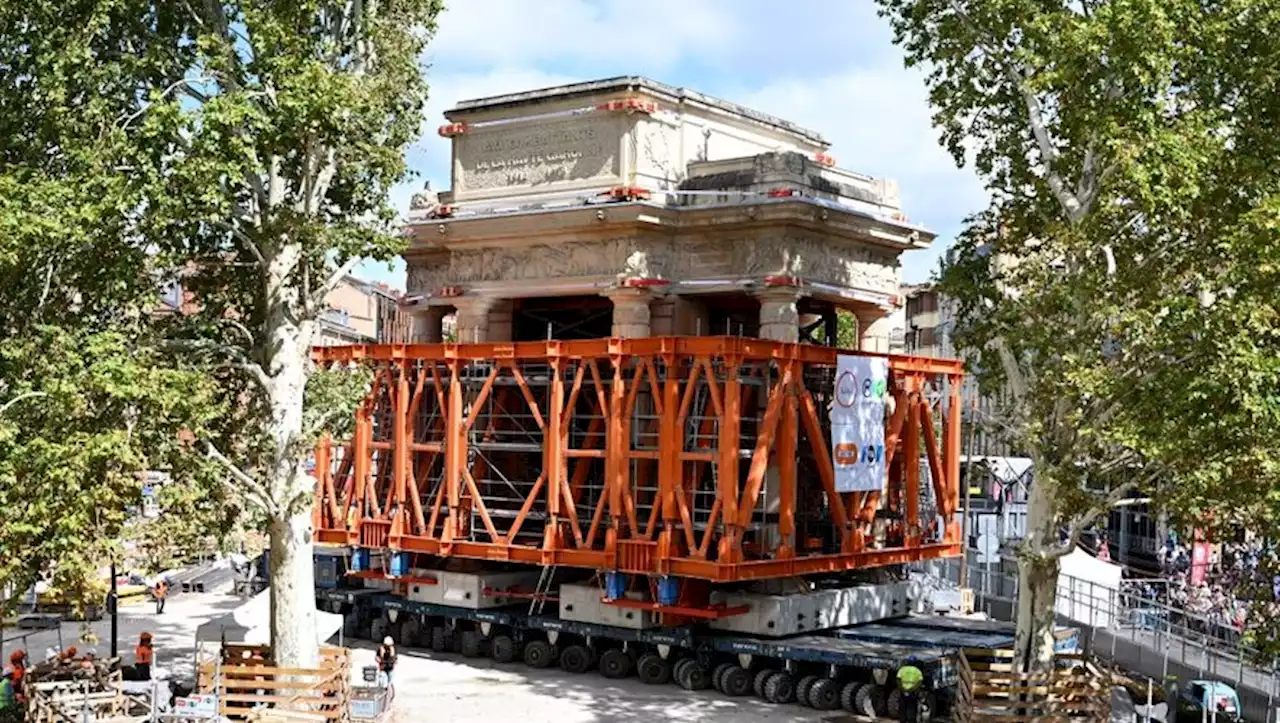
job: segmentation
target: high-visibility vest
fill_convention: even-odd
[[[5,710],[15,705],[14,691],[10,678],[4,678],[0,680],[0,710]]]
[[[153,661],[154,652],[152,647],[148,646],[138,645],[135,650],[135,662],[138,664],[151,664]]]

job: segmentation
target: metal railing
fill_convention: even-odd
[[[1058,581],[1056,611],[1059,621],[1081,627],[1081,643],[1097,655],[1152,678],[1162,679],[1180,671],[1233,684],[1244,698],[1245,689],[1252,689],[1257,697],[1266,699],[1266,721],[1280,723],[1280,711],[1276,707],[1280,694],[1280,668],[1275,660],[1262,664],[1263,654],[1243,642],[1240,632],[1205,617],[1137,594],[1061,574]],[[1014,618],[1019,591],[1019,577],[997,567],[969,564],[968,583],[984,610],[994,617]],[[953,584],[959,584],[959,560],[939,560],[919,564],[917,568]],[[1119,646],[1138,647],[1138,654],[1126,653]]]

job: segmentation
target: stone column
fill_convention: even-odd
[[[477,343],[490,341],[489,334],[489,313],[498,299],[486,296],[472,296],[453,299],[456,312],[456,334],[458,343]]]
[[[446,308],[437,306],[430,306],[411,311],[410,343],[440,343],[443,339],[443,320],[446,314]]]
[[[613,303],[613,314],[611,335],[615,337],[630,338],[647,337],[651,335],[651,322],[650,303],[653,298],[652,292],[644,288],[617,287],[606,291],[602,294]]]
[[[763,289],[755,294],[760,303],[760,315],[759,334],[760,338],[775,341],[795,343],[799,337],[799,315],[797,311],[798,290],[787,285]]]
[[[863,351],[868,351],[889,354],[892,328],[892,319],[889,313],[877,309],[873,310],[856,312],[858,327],[859,349]]]

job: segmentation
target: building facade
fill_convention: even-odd
[[[411,243],[406,256],[414,341],[440,341],[448,318],[455,322],[454,339],[465,342],[663,335],[736,335],[835,344],[838,311],[855,316],[859,348],[883,352],[892,349],[894,319],[901,316],[900,253],[929,246],[935,235],[906,220],[894,182],[837,168],[821,135],[779,119],[696,93],[633,76],[467,101],[448,112],[440,133],[452,140],[451,188],[439,194],[427,189],[415,197],[410,217]]]
[[[405,343],[409,341],[411,323],[409,314],[401,307],[402,294],[384,284],[378,284],[347,276],[342,279],[326,298],[327,308],[319,319],[320,327],[318,345],[323,346],[370,343]]]

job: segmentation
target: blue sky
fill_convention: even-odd
[[[905,70],[886,21],[878,17],[870,0],[450,0],[448,10],[440,16],[439,30],[423,60],[431,91],[423,135],[408,151],[409,164],[421,177],[394,190],[394,204],[406,214],[410,195],[427,178],[437,190],[449,187],[449,144],[435,133],[445,110],[461,100],[585,80],[633,74],[692,89],[766,112],[817,130],[830,141],[839,167],[899,181],[905,214],[939,234],[933,248],[904,256],[904,279],[909,283],[927,279],[967,214],[982,208],[986,198],[972,170],[956,168],[952,158],[937,145],[921,72]],[[404,266],[368,262],[356,274],[404,288]]]

